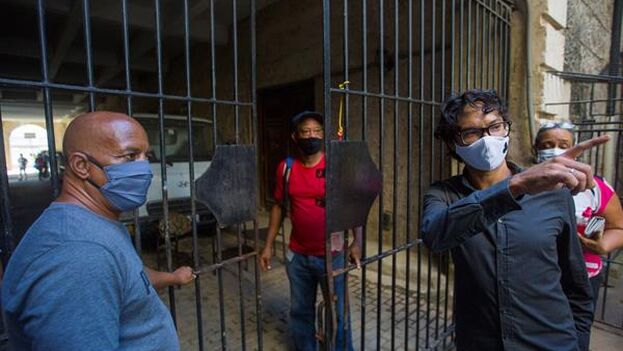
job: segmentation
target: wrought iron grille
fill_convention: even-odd
[[[586,155],[582,156],[584,162],[590,163],[596,174],[602,177],[612,185],[620,200],[623,194],[622,181],[623,172],[622,147],[623,120],[621,122],[622,108],[621,85],[623,81],[622,77],[618,76],[599,75],[571,72],[552,72],[570,85],[572,94],[572,100],[547,103],[546,106],[567,109],[569,118],[575,125],[575,136],[578,141],[585,140],[607,134],[611,136],[611,141],[607,144],[589,151]],[[621,316],[623,306],[619,300],[613,297],[619,293],[623,287],[619,278],[623,265],[620,248],[610,253],[605,257],[604,280],[600,290],[595,309],[595,320],[616,328],[623,328],[623,320]]]
[[[382,174],[383,186],[377,205],[365,230],[364,251],[368,254],[363,263],[359,307],[359,349],[444,349],[451,347],[453,335],[452,311],[452,269],[448,253],[432,254],[423,246],[418,230],[423,195],[430,183],[448,177],[454,170],[443,144],[435,140],[434,131],[441,101],[451,92],[475,87],[496,89],[504,99],[508,96],[508,78],[511,5],[503,1],[334,1],[324,0],[323,5],[323,65],[324,111],[326,116],[334,116],[325,125],[327,136],[339,125],[343,124],[346,140],[365,140]],[[383,300],[384,274],[389,273],[390,298]],[[377,281],[371,297],[366,292],[365,285],[368,280]],[[351,265],[333,274],[345,274],[354,270]],[[327,217],[335,213],[328,202]],[[325,238],[330,245],[330,232]],[[408,294],[398,293],[404,288]],[[399,265],[405,265],[401,273]]]
[[[365,140],[382,174],[383,188],[364,230],[364,259],[360,274],[351,264],[331,274],[355,275],[349,287],[360,292],[350,303],[357,349],[450,349],[453,337],[452,308],[452,266],[448,254],[429,254],[419,238],[418,231],[422,197],[428,185],[457,171],[442,144],[432,137],[441,101],[450,92],[476,87],[495,89],[508,98],[510,35],[512,6],[505,0],[346,0],[336,1],[324,0],[318,5],[318,31],[322,32],[320,89],[322,94],[317,104],[326,116],[325,135],[334,135],[337,124],[343,124],[345,140]],[[149,109],[156,114],[161,203],[154,206],[151,217],[162,221],[166,269],[172,271],[178,238],[172,234],[171,216],[181,203],[169,197],[170,179],[166,137],[169,110],[182,111],[187,141],[187,183],[190,194],[186,211],[191,221],[192,265],[200,273],[191,294],[169,287],[168,303],[185,347],[193,349],[264,349],[266,331],[263,325],[266,303],[260,272],[255,262],[260,243],[258,220],[233,227],[234,253],[225,258],[224,228],[215,226],[212,263],[206,263],[200,252],[203,208],[196,198],[197,159],[194,139],[210,137],[212,148],[224,143],[258,145],[257,76],[259,54],[256,16],[277,1],[233,0],[138,1],[151,9],[146,15],[153,20],[149,31],[135,31],[132,18],[133,0],[121,0],[109,3],[117,23],[109,35],[120,35],[119,63],[100,69],[93,35],[103,38],[100,28],[94,34],[93,7],[104,6],[91,0],[69,1],[34,0],[26,6],[32,6],[38,52],[35,56],[38,67],[23,75],[6,72],[0,75],[0,91],[23,89],[38,92],[45,122],[50,168],[50,191],[54,197],[60,192],[62,161],[58,158],[54,111],[60,93],[72,93],[77,106],[86,98],[86,112],[100,108],[104,97],[118,97],[123,111],[132,116]],[[59,79],[59,54],[70,47],[61,40],[50,43],[51,34],[61,28],[55,14],[66,4],[64,11],[79,19],[74,30],[83,34],[84,81]],[[2,256],[5,266],[19,238],[14,229],[8,168],[5,153],[6,140],[0,140],[0,202],[2,230]],[[138,210],[126,220],[132,227],[136,249],[140,255],[145,235]],[[230,18],[228,52],[218,43],[220,34],[216,22],[221,15]],[[136,56],[150,56],[154,63],[142,79],[136,79]],[[193,300],[194,322],[180,323],[179,307]],[[194,134],[197,114],[210,122],[209,136]],[[182,56],[175,62],[165,60],[167,49],[178,44]],[[198,30],[193,28],[194,17],[203,12],[205,21]],[[197,57],[195,37],[202,37],[206,47]],[[179,32],[178,41],[170,41],[165,26]],[[5,93],[0,98],[0,127],[3,121],[2,106],[10,102]],[[246,235],[255,241],[254,247],[245,252]],[[233,274],[235,283],[231,289],[224,274]],[[219,315],[205,307],[215,300]],[[178,89],[171,92],[166,83],[176,80]],[[224,301],[233,295],[237,303],[234,307]],[[206,78],[203,84],[195,84],[199,75]],[[327,301],[328,311],[335,313],[331,301]],[[3,11],[16,0],[0,5]],[[171,16],[170,9],[176,8],[179,16]],[[327,203],[329,220],[332,203]],[[3,49],[17,52],[21,47]],[[116,77],[119,84],[108,83]]]

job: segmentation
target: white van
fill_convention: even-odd
[[[194,180],[190,179],[188,148],[188,139],[187,116],[165,115],[164,135],[169,212],[191,213],[190,204],[190,182],[195,180],[203,174],[209,166],[213,155],[213,136],[212,123],[209,119],[193,118],[192,125],[194,168]],[[159,219],[162,215],[162,180],[159,119],[157,114],[136,113],[132,116],[146,129],[150,146],[150,162],[154,176],[148,192],[146,203],[138,209],[141,221]],[[195,202],[199,212],[206,212],[207,208],[198,202]]]

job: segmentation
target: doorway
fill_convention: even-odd
[[[291,131],[290,120],[295,114],[307,110],[314,110],[314,80],[311,79],[281,86],[265,88],[258,91],[258,114],[260,129],[259,137],[260,141],[260,157],[259,161],[260,167],[260,194],[263,204],[268,207],[273,203],[272,191],[275,186],[275,172],[280,161],[294,153],[294,146],[291,139]]]

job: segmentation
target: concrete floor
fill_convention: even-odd
[[[592,329],[590,349],[592,351],[619,351],[623,350],[623,328],[614,328],[599,322],[595,322]]]

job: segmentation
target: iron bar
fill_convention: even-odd
[[[233,64],[233,85],[234,99],[236,102],[239,98],[239,91],[238,87],[239,83],[238,70],[238,35],[237,12],[237,0],[231,0],[232,8],[232,35],[233,57],[232,56]],[[236,144],[240,144],[240,115],[239,106],[234,106],[235,126],[235,140]]]
[[[367,73],[368,61],[367,57],[368,53],[367,38],[367,32],[368,28],[367,19],[367,0],[361,0],[361,12],[362,24],[361,37],[362,57],[362,90],[367,93],[368,87],[368,77]],[[360,349],[365,351],[366,347],[365,339],[366,335],[366,311],[367,291],[366,287],[367,275],[367,267],[364,263],[362,266],[361,278],[361,294],[360,303],[361,301],[360,320],[361,325],[360,332]],[[368,95],[362,95],[362,140],[367,140],[367,119],[368,99]],[[362,246],[361,251],[363,256],[366,257],[367,247],[367,240],[363,239],[361,244]],[[362,238],[367,238],[367,226],[362,227]]]
[[[343,0],[343,66],[344,82],[349,82],[349,62],[350,58],[349,47],[349,17],[348,8],[349,4],[348,0]],[[349,95],[345,93],[344,98],[344,137],[346,141],[349,129],[349,112],[350,108],[349,103]],[[349,90],[349,84],[346,84],[344,89]]]
[[[129,26],[127,4],[127,0],[121,0],[121,17],[122,23],[123,45],[125,76],[124,74],[125,79],[126,91],[132,91],[131,76],[129,40]],[[142,252],[141,233],[139,218],[139,210],[135,209],[132,213],[134,230],[134,245],[138,255],[141,256]],[[126,111],[129,117],[133,115],[133,105],[132,96],[127,95],[126,98]]]
[[[459,48],[458,57],[460,58],[458,66],[458,91],[464,89],[463,69],[463,65],[459,63],[463,62],[463,57],[464,49],[463,45],[464,41],[464,36],[466,32],[464,24],[464,9],[463,11],[464,6],[462,5],[463,1],[459,0],[461,4],[461,8],[459,18]]]
[[[164,226],[164,234],[167,265],[168,273],[173,271],[172,263],[170,223],[168,203],[168,184],[167,176],[165,130],[164,105],[164,99],[160,98],[158,102],[159,133],[161,170],[162,203]],[[157,78],[158,86],[158,93],[162,95],[164,88],[162,65],[162,42],[161,23],[160,0],[154,0],[155,29]],[[177,326],[176,310],[175,291],[173,286],[168,286],[169,300],[169,305],[172,317],[175,324]]]
[[[568,105],[579,104],[595,103],[604,102],[608,102],[611,100],[607,99],[589,99],[585,100],[577,100],[569,101],[557,102],[553,102],[545,103],[545,106]],[[616,98],[611,101],[623,101],[623,98]],[[603,114],[606,115],[611,115],[609,114]]]
[[[397,222],[398,200],[398,177],[399,169],[398,164],[399,142],[400,136],[399,129],[399,101],[393,98],[393,113],[394,117],[393,126],[393,155],[392,166],[393,170],[392,199],[392,220],[391,241],[392,249],[395,249],[397,245]],[[397,255],[392,255],[391,268],[391,299],[390,314],[391,318],[390,325],[390,348],[395,351],[396,345],[395,339],[396,329],[396,285],[397,263]],[[393,28],[394,36],[394,52],[398,53],[400,48],[399,43],[399,0],[394,0],[394,24]],[[395,97],[399,95],[399,55],[395,53],[393,67],[394,75],[393,79]]]
[[[193,261],[193,267],[195,271],[199,270],[201,264],[200,259],[197,226],[196,196],[195,179],[194,156],[194,142],[192,116],[193,115],[192,102],[186,99],[186,115],[188,144],[189,166],[189,182],[191,213],[191,225]],[[190,39],[189,0],[183,0],[183,6],[184,28],[184,48],[186,95],[189,98],[192,94],[192,85]],[[201,277],[197,276],[194,281],[195,310],[197,325],[197,333],[198,347],[200,351],[204,351],[203,324],[201,294]]]
[[[623,126],[623,121],[619,121],[601,122],[591,121],[589,122],[581,122],[573,123],[576,127],[589,126],[608,125],[619,125]],[[590,129],[592,130],[587,130],[590,131],[595,129]]]
[[[430,90],[430,101],[436,101],[436,66],[435,61],[436,45],[437,25],[436,16],[436,0],[431,0],[430,7],[431,28],[430,35],[431,49]],[[429,138],[430,136],[430,157],[431,161],[429,166],[430,180],[434,179],[435,152],[434,143],[434,119],[435,121],[434,109],[435,105],[429,105],[430,111],[430,117],[429,119],[431,124]],[[441,64],[440,67],[444,67]]]
[[[473,70],[471,57],[472,55],[471,50],[472,52],[472,0],[467,0],[467,8],[468,6],[467,15],[467,42],[466,65],[466,89],[473,88],[474,84],[471,79]]]
[[[384,41],[384,0],[378,1],[379,40],[378,58],[379,62],[379,91],[382,96],[385,91],[384,84],[385,56],[384,52],[385,48]],[[376,350],[381,350],[381,330],[382,312],[381,308],[382,294],[381,286],[382,278],[382,260],[377,261],[377,273],[376,320]],[[381,184],[384,184],[384,154],[385,150],[384,145],[385,121],[384,115],[385,103],[385,98],[381,97],[379,101],[379,128],[378,132],[379,148],[379,166],[381,177]],[[383,253],[383,226],[382,219],[384,215],[384,190],[382,186],[379,195],[377,243],[377,254]]]
[[[581,130],[577,131],[577,133],[582,134],[593,134],[598,133],[596,134],[601,135],[601,133],[612,132],[618,132],[622,130],[619,128],[601,128],[603,129],[587,130]]]
[[[450,79],[449,85],[452,90],[454,83],[454,50],[455,42],[454,33],[455,29],[454,25],[455,23],[455,5],[454,0],[452,0],[451,8],[450,29],[450,41],[451,45],[450,50],[450,75],[449,73]],[[442,100],[446,93],[446,70],[448,66],[446,64],[446,57],[445,46],[442,44],[442,64],[441,79],[440,100]],[[445,154],[444,149],[444,142],[439,140],[440,158],[439,177],[444,179],[445,175],[444,160],[443,155]],[[446,0],[442,0],[442,11],[441,15],[442,21],[442,36],[444,43],[447,37],[446,30],[446,20],[447,16],[446,11]],[[447,303],[444,307],[444,318],[442,326],[442,330],[445,332],[447,325]],[[448,288],[446,284],[445,291],[444,302],[448,300]],[[445,337],[442,347],[445,349],[446,345]],[[448,283],[448,275],[446,274],[445,282]],[[437,320],[439,317],[439,312],[437,315]]]
[[[349,4],[348,0],[343,0],[342,20],[343,28],[342,51],[343,49],[343,89],[348,90],[350,85],[349,76],[349,17],[348,8]],[[350,309],[348,295],[348,275],[344,273],[344,289],[338,293],[342,294],[342,300],[344,303],[341,310],[335,313],[341,315],[342,325],[341,335],[348,335],[350,328],[349,324],[345,322],[350,318]],[[348,141],[349,137],[349,99],[350,95],[346,94],[342,96],[343,100],[343,105],[339,105],[345,110],[337,112],[339,114],[343,113],[343,116],[338,116],[338,118],[343,117],[343,121],[337,121],[344,124],[338,126],[338,137]],[[345,230],[343,240],[343,247],[348,247],[348,230]],[[347,338],[343,337],[342,344],[338,346],[343,350],[347,350]],[[346,268],[348,264],[347,254],[343,261],[342,268]],[[353,237],[356,235],[353,228]],[[343,133],[340,137],[339,132]],[[339,129],[343,127],[343,130]]]
[[[367,97],[372,97],[380,99],[385,99],[396,100],[402,102],[412,103],[426,105],[430,105],[435,106],[441,104],[438,102],[420,99],[415,99],[407,97],[400,96],[394,95],[390,95],[383,93],[375,93],[364,91],[350,90],[350,89],[346,91],[341,89],[331,88],[330,91],[336,93],[340,94],[353,95],[357,95]]]
[[[621,33],[623,17],[623,0],[614,0],[612,23],[611,38],[609,58],[609,69],[608,74],[611,76],[619,76],[622,74],[621,69]],[[617,90],[615,84],[608,84],[608,96],[611,102],[607,106],[607,114],[613,114],[615,107],[613,101],[617,94]]]
[[[242,277],[243,275],[242,260],[237,262],[238,282],[239,313],[240,317],[241,350],[244,351],[246,350],[246,324],[244,298],[243,286]],[[243,250],[243,246],[242,233],[241,229],[244,223],[236,226],[236,232],[238,255],[239,257],[244,255]],[[243,261],[246,263],[246,260]]]
[[[331,21],[330,13],[331,5],[330,0],[323,0],[323,15],[322,19],[323,31],[323,64],[324,92],[323,96],[325,121],[324,126],[324,134],[327,136],[324,140],[325,150],[329,150],[332,129],[331,126],[331,70]],[[333,272],[331,246],[331,234],[327,227],[324,234],[325,240],[325,253],[326,291],[323,292],[323,296],[325,309],[325,316],[329,316],[329,321],[324,324],[324,346],[325,350],[332,350],[335,337],[334,332],[336,329],[335,323],[336,317],[333,298],[334,294],[334,286],[332,276]],[[325,209],[325,223],[328,223],[332,211],[331,202],[327,202]],[[330,174],[331,170],[330,161],[325,165],[325,173]]]
[[[493,43],[495,43],[493,24],[494,19],[493,16],[493,12],[489,9],[487,20],[487,32],[488,36],[487,43],[487,77],[488,86],[491,88],[495,88],[495,81],[493,71],[495,66],[493,64]]]
[[[433,48],[431,52],[430,89],[430,100],[435,101],[435,40],[436,32],[435,9],[435,0],[431,0],[430,7],[430,11],[431,25],[430,29],[431,47]],[[432,256],[429,251],[428,260],[427,290],[426,305],[426,344],[428,348],[430,341],[431,313],[431,295],[432,273]],[[434,115],[432,106],[427,106],[426,110],[428,110],[429,114],[430,131],[429,132],[429,143],[428,148],[430,153],[429,172],[429,183],[434,177],[435,152],[434,137]],[[424,126],[420,126],[420,128],[424,128]]]
[[[480,52],[479,47],[481,46],[482,42],[480,38],[482,31],[480,17],[480,11],[479,4],[475,1],[474,6],[475,17],[474,24],[475,29],[474,30],[474,67],[473,71],[474,77],[474,86],[482,87],[482,65],[478,64],[482,62],[482,56],[480,56]]]
[[[0,103],[0,210],[0,222],[2,225],[2,236],[0,246],[2,257],[2,266],[3,272],[15,247],[15,239],[13,235],[13,228],[11,214],[11,200],[9,184],[9,180],[5,150],[4,132],[2,116],[2,106]]]
[[[361,260],[362,266],[381,261],[386,258],[392,256],[409,249],[422,244],[421,240],[416,240],[411,242],[398,246],[394,249],[389,249],[378,254]],[[334,270],[332,274],[334,277],[345,273],[353,271],[357,269],[355,265],[348,265],[350,266],[340,269]]]
[[[417,267],[416,312],[416,349],[420,349],[421,315],[421,298],[422,288],[421,284],[422,272],[422,245],[417,245]],[[420,103],[419,116],[419,121],[418,160],[418,174],[423,174],[423,161],[424,155],[423,151],[424,135],[424,105]],[[425,43],[425,9],[424,0],[420,0],[420,25],[419,36],[420,52],[424,53]],[[420,97],[421,101],[425,99],[424,88],[425,56],[420,55],[419,85]],[[421,202],[424,184],[421,175],[418,179],[418,217],[421,213]]]
[[[508,101],[509,93],[509,86],[508,81],[509,77],[510,55],[510,43],[509,45],[511,35],[509,26],[504,26],[506,34],[502,41],[502,45],[504,49],[503,58],[504,56],[504,61],[503,65],[504,72],[503,74],[504,82],[501,89],[504,89],[503,97],[505,101]],[[510,18],[511,10],[509,7],[505,6],[505,17]]]
[[[198,276],[207,275],[208,273],[221,271],[224,267],[242,262],[254,257],[258,256],[258,251],[253,251],[241,255],[224,260],[220,259],[218,262],[208,265],[202,265],[199,270],[193,272]]]
[[[257,99],[257,84],[256,65],[257,59],[256,54],[257,50],[256,27],[256,4],[255,0],[250,0],[250,18],[251,58],[250,56],[251,65],[250,69],[251,73],[251,84],[252,116],[253,142],[256,147],[256,159],[259,160],[259,149]],[[256,315],[256,327],[258,346],[258,351],[263,351],[263,334],[262,307],[262,286],[260,276],[260,268],[257,260],[254,260]],[[253,227],[255,242],[255,252],[256,254],[260,251],[259,240],[259,230],[256,218],[253,221]],[[255,183],[256,194],[259,194],[259,184]],[[259,166],[256,171],[256,175],[259,180]]]
[[[231,4],[232,8],[232,23],[233,69],[233,82],[234,100],[238,100],[239,96],[238,85],[239,81],[238,74],[238,41],[237,10],[237,0],[232,0]],[[243,292],[242,273],[242,260],[237,263],[238,272],[239,304],[240,320],[241,350],[246,351],[246,331]],[[234,106],[235,124],[235,140],[236,144],[240,144],[240,115],[239,106]],[[241,224],[237,224],[237,237],[238,255],[243,256],[243,249],[241,237]]]
[[[189,101],[197,103],[203,103],[225,105],[232,106],[237,105],[243,107],[252,107],[254,103],[248,102],[221,100],[209,98],[190,97],[160,93],[154,93],[105,88],[93,88],[82,86],[67,84],[38,81],[24,80],[8,78],[0,78],[0,85],[31,87],[46,89],[57,89],[71,91],[90,93],[90,92],[102,94],[145,98],[160,99],[176,101]]]
[[[502,55],[503,51],[503,45],[498,44],[496,52],[496,60],[498,67],[496,71],[498,79],[497,80],[497,91],[500,91],[503,83],[503,59]],[[503,29],[504,25],[501,21],[497,20],[496,30],[496,34],[497,38],[496,43],[502,40],[503,36]],[[497,10],[500,11],[500,2],[496,0]]]
[[[83,0],[83,9],[84,29],[85,51],[86,56],[87,78],[87,82],[89,87],[93,87],[94,83],[93,63],[92,52],[92,37],[91,32],[90,9],[90,0]],[[95,93],[91,92],[89,94],[89,110],[94,111],[96,107]]]
[[[408,121],[407,130],[407,173],[406,210],[406,245],[412,243],[412,230],[413,226],[412,205],[411,201],[412,197],[412,180],[413,138],[413,103],[407,103],[407,117]],[[408,0],[407,46],[409,52],[413,52],[413,0]],[[406,294],[405,301],[404,350],[409,350],[409,306],[410,294]],[[407,66],[407,94],[409,99],[413,99],[413,56],[409,54]],[[410,291],[411,261],[411,248],[405,249],[406,255],[406,279],[405,283],[406,291]]]
[[[210,29],[210,65],[211,87],[211,94],[213,99],[216,99],[217,94],[216,77],[216,55],[215,32],[215,19],[214,0],[210,0],[209,3]],[[219,306],[220,324],[221,336],[221,346],[224,351],[228,349],[227,340],[225,305],[221,303]],[[216,146],[218,143],[218,121],[216,104],[211,105],[213,128],[213,140],[214,150],[216,150]],[[222,259],[222,232],[220,227],[217,223],[216,234],[216,253],[217,263],[221,263]],[[218,267],[217,271],[218,289],[219,301],[223,301],[224,297],[224,285],[222,267]]]
[[[44,109],[48,146],[48,152],[50,165],[51,183],[53,190],[54,199],[60,194],[60,185],[58,173],[58,167],[56,157],[56,148],[53,119],[52,98],[49,87],[44,87],[43,91]],[[37,0],[38,24],[40,50],[41,52],[41,70],[42,80],[44,84],[49,84],[48,69],[47,41],[46,32],[45,9],[45,0]]]

